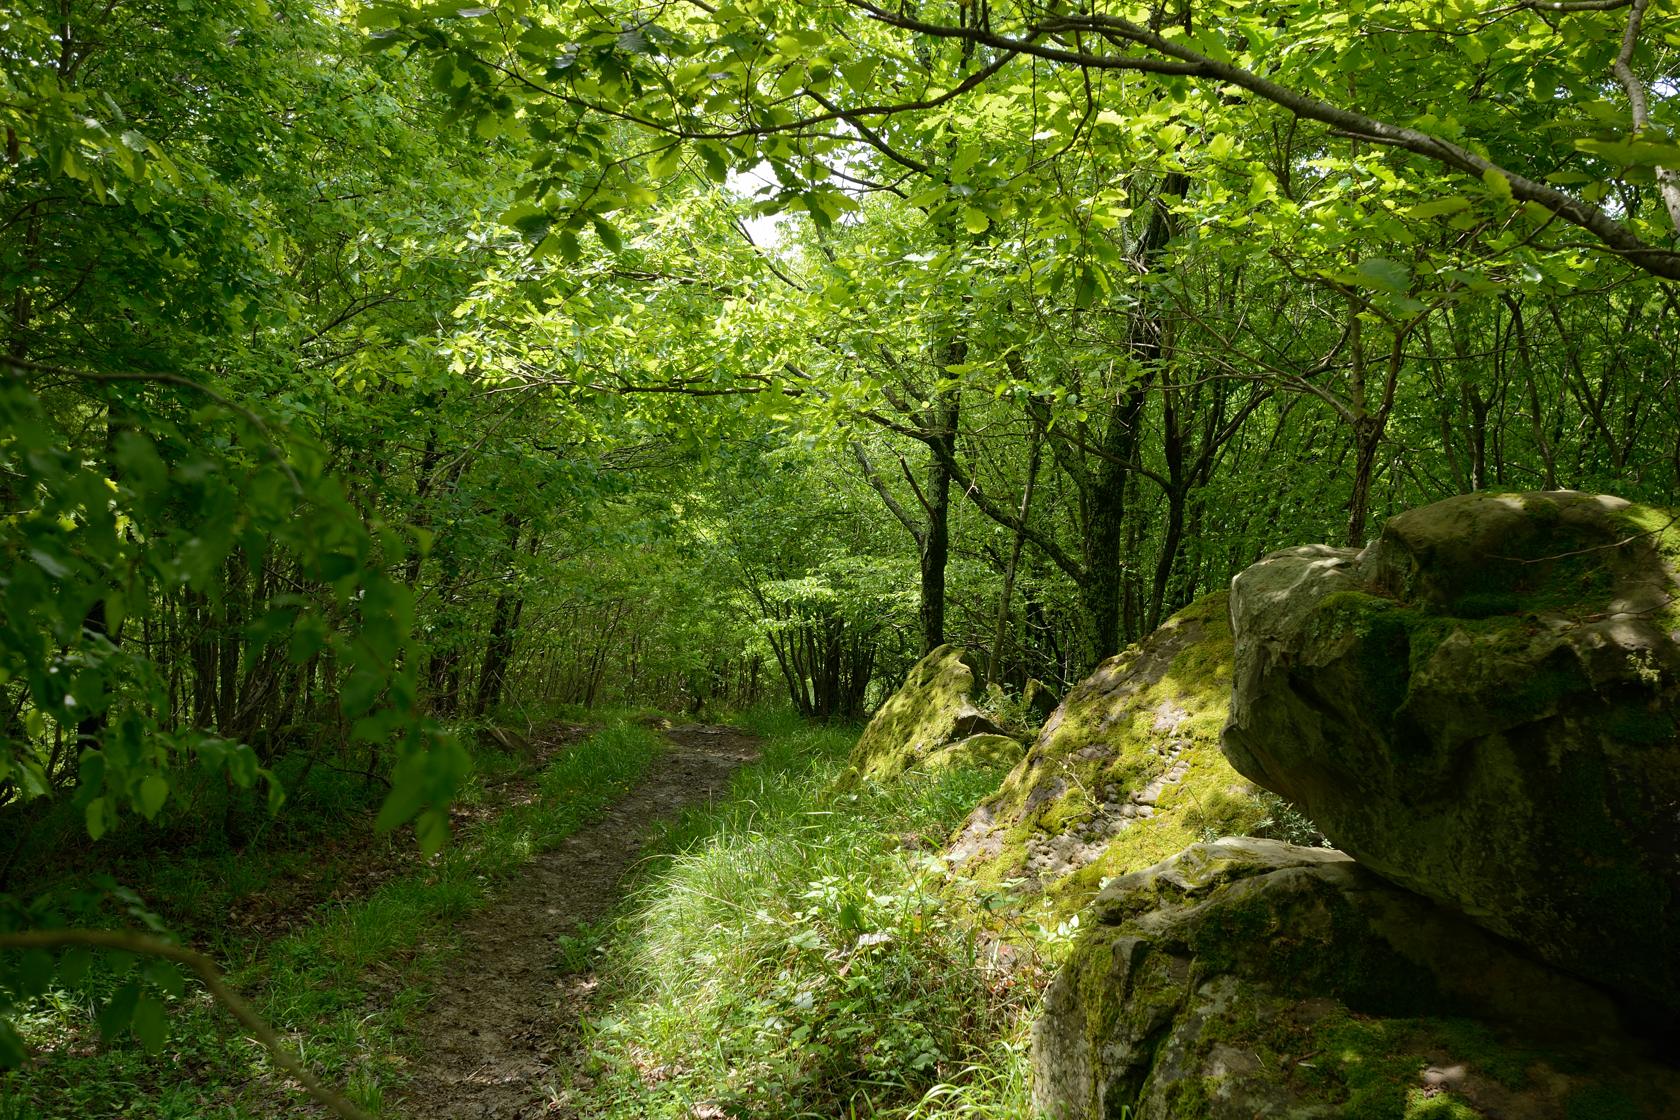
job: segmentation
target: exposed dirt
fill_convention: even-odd
[[[460,956],[436,982],[436,994],[413,1029],[426,1043],[399,1111],[418,1120],[518,1120],[555,1115],[561,1109],[556,1095],[575,1075],[577,1018],[588,999],[593,980],[564,967],[559,939],[605,917],[620,895],[622,878],[639,856],[654,824],[684,807],[709,800],[723,791],[733,770],[756,756],[756,740],[737,729],[691,725],[665,730],[673,746],[634,790],[604,812],[596,821],[532,861],[524,873],[462,927]]]
[[[254,943],[272,941],[320,920],[322,906],[365,899],[386,882],[422,867],[425,862],[412,835],[403,829],[379,836],[370,827],[348,828],[311,846],[309,863],[294,874],[283,876],[233,901],[221,925]],[[554,721],[535,728],[526,736],[501,729],[487,734],[486,739],[521,759],[517,768],[485,783],[484,796],[471,804],[457,804],[450,809],[452,831],[458,838],[535,796],[541,773],[551,760],[587,737],[596,729],[588,725]]]

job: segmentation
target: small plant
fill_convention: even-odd
[[[608,923],[584,923],[579,924],[574,933],[559,935],[555,940],[558,966],[566,973],[584,973],[594,967],[597,956],[605,951],[604,943],[610,928]]]
[[[1254,827],[1253,836],[1279,840],[1299,846],[1331,848],[1335,847],[1313,821],[1291,802],[1272,792],[1264,790],[1255,795],[1255,800],[1265,815]]]
[[[1010,733],[1016,735],[1030,735],[1036,733],[1043,721],[1022,695],[1012,694],[1001,685],[994,683],[987,686],[986,696],[979,703],[981,710],[1000,726]]]

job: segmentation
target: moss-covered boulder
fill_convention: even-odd
[[[975,701],[979,680],[964,650],[943,644],[914,665],[903,686],[883,703],[866,728],[850,757],[852,772],[874,780],[887,780],[913,768],[942,748],[979,734],[1003,735],[1005,731],[981,710]]]
[[[932,773],[958,769],[983,769],[998,771],[1013,767],[1023,756],[1025,748],[1021,742],[1007,735],[984,733],[966,738],[938,749],[925,757],[918,765],[918,769]]]
[[[1679,535],[1670,516],[1601,495],[1550,493],[1458,497],[1392,518],[1375,543],[1361,552],[1315,547],[1276,553],[1239,575],[1231,593],[1238,669],[1224,750],[1238,771],[1301,806],[1335,843],[1384,877],[1459,910],[1484,927],[1529,946],[1543,959],[1611,987],[1655,1017],[1673,1021],[1680,1011],[1680,616]]]
[[[957,836],[949,853],[967,877],[987,886],[1020,879],[1029,891],[1044,890],[1060,914],[1072,913],[1094,896],[1102,880],[1156,863],[1202,837],[1254,830],[1267,815],[1255,789],[1233,770],[1219,751],[1219,735],[1227,716],[1233,653],[1224,593],[1191,604],[1146,639],[1102,663],[1092,675],[1074,687],[1049,718],[1025,756],[994,795],[976,809]]]
[[[1576,1120],[1587,1117],[1655,1120],[1680,1114],[1680,1075],[1647,1059],[1642,1043],[1624,1032],[1610,999],[1584,982],[1536,962],[1448,910],[1387,882],[1338,852],[1243,838],[1194,845],[1175,858],[1110,883],[1086,913],[1086,929],[1050,988],[1033,1034],[1034,1102],[1050,1120],[1309,1120],[1493,1120]]]
[[[1045,683],[1034,678],[1029,678],[1021,693],[1021,705],[1041,722],[1049,718],[1060,704],[1060,697]]]

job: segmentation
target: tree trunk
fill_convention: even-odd
[[[1003,585],[1000,592],[997,618],[990,655],[987,660],[987,686],[998,682],[1006,637],[1013,589],[1025,538],[1025,528],[1041,461],[1042,429],[1035,424],[1029,457],[1028,472],[1018,513],[1018,526],[1013,538],[1010,556],[1005,569]]]
[[[949,528],[950,494],[960,412],[960,390],[952,388],[938,392],[932,413],[926,493],[924,499],[928,521],[920,554],[921,595],[920,614],[924,654],[945,643],[946,570],[949,556]],[[966,361],[967,343],[959,338],[949,342],[940,350],[938,375],[943,378],[946,367]]]

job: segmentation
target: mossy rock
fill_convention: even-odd
[[[1651,1120],[1674,1116],[1680,1103],[1680,1072],[1652,1061],[1644,1041],[1625,1032],[1612,1001],[1597,989],[1528,957],[1459,916],[1374,875],[1338,852],[1237,837],[1204,844],[1108,885],[1087,912],[1085,930],[1051,986],[1033,1034],[1034,1103],[1051,1120],[1248,1120],[1252,1117],[1378,1120],[1473,1119],[1577,1120],[1592,1115]]]
[[[1360,552],[1316,546],[1274,554],[1239,575],[1232,589],[1237,671],[1225,752],[1239,772],[1300,806],[1335,843],[1381,875],[1458,910],[1486,928],[1528,946],[1547,961],[1613,988],[1648,1016],[1671,1022],[1680,1011],[1680,584],[1675,565],[1680,539],[1671,516],[1602,495],[1551,493],[1458,497],[1391,518],[1374,544]]]
[[[1004,735],[1004,731],[976,705],[977,676],[963,649],[943,644],[914,665],[903,686],[881,705],[850,755],[850,769],[855,775],[878,781],[894,778],[918,765],[943,747],[980,734]]]
[[[1075,912],[1095,895],[1103,879],[1151,865],[1203,837],[1254,831],[1268,816],[1257,790],[1233,770],[1219,751],[1219,735],[1227,717],[1233,657],[1225,593],[1205,597],[1176,615],[1146,639],[1104,662],[1072,690],[1053,712],[1025,756],[993,796],[976,809],[952,843],[951,856],[969,878],[987,887],[1019,880],[1029,892],[1043,891],[1059,916]]]
[[[1029,678],[1022,690],[1021,699],[1022,705],[1041,721],[1048,720],[1060,704],[1060,697],[1045,683],[1034,678]]]
[[[1005,735],[987,733],[971,736],[940,748],[927,756],[917,768],[931,774],[960,769],[975,769],[1002,770],[1014,766],[1023,756],[1026,748],[1020,741]]]

